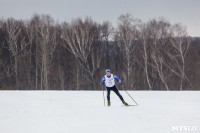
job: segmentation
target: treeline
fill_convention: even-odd
[[[102,89],[99,83],[105,73],[105,69],[109,68],[114,73],[123,80],[121,81],[127,89],[136,90],[199,90],[199,85],[200,73],[199,69],[200,65],[200,42],[199,38],[192,38],[187,35],[186,27],[181,24],[172,24],[164,18],[154,19],[144,22],[139,19],[135,18],[130,14],[126,14],[119,17],[117,27],[113,27],[111,23],[107,21],[100,23],[96,22],[89,17],[84,19],[78,18],[68,22],[57,23],[50,15],[35,15],[29,20],[17,20],[13,18],[4,19],[0,19],[0,89],[5,90],[11,89],[24,90],[92,90]]]

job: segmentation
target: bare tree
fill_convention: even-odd
[[[148,55],[150,44],[148,43],[149,41],[150,36],[149,35],[149,30],[147,24],[144,23],[140,25],[140,29],[139,38],[141,45],[142,49],[141,50],[139,49],[142,56],[144,60],[144,69],[146,77],[147,83],[150,91],[151,89],[152,91],[153,83],[150,79],[149,72],[149,53]]]
[[[114,28],[110,22],[108,21],[104,21],[102,25],[101,26],[102,40],[104,44],[106,47],[105,49],[106,53],[106,57],[103,57],[107,59],[105,59],[106,65],[105,65],[107,69],[110,65],[109,64],[109,46],[108,48],[109,44],[109,40],[112,35],[113,31],[114,33]]]
[[[32,70],[33,63],[31,62],[33,62],[32,59],[33,55],[32,51],[32,47],[34,43],[35,36],[34,35],[34,27],[31,23],[30,21],[25,21],[24,24],[25,26],[24,31],[24,35],[23,35],[27,41],[29,45],[29,47],[25,50],[24,55],[25,61],[24,61],[26,65],[24,65],[25,72],[27,77],[27,89],[31,89],[32,88],[31,84]]]
[[[7,40],[8,44],[8,48],[13,58],[14,56],[14,68],[15,72],[16,84],[17,89],[19,89],[18,86],[19,88],[18,71],[18,57],[21,52],[26,48],[29,43],[27,42],[25,42],[25,37],[20,38],[21,30],[22,30],[21,27],[23,24],[22,22],[14,20],[15,19],[9,19],[7,20],[6,29],[8,33],[8,37]]]
[[[121,45],[121,49],[124,53],[126,68],[125,66],[126,72],[127,73],[124,73],[125,78],[127,82],[127,88],[132,88],[131,84],[130,86],[131,81],[130,80],[132,72],[133,64],[134,61],[133,54],[134,51],[137,43],[138,29],[138,25],[140,21],[140,20],[133,18],[131,14],[124,14],[126,15],[122,15],[117,19],[119,20],[117,32],[118,32],[119,41],[119,45]]]
[[[168,90],[169,90],[168,83],[167,85],[167,80],[169,76],[170,75],[171,75],[170,71],[167,69],[166,68],[164,64],[165,64],[167,58],[165,53],[164,55],[163,52],[164,51],[166,51],[168,39],[169,39],[169,33],[170,26],[169,22],[164,19],[165,18],[161,18],[157,20],[155,19],[150,20],[147,24],[148,25],[150,40],[149,42],[152,48],[150,55],[150,57],[153,62],[151,63],[149,63],[153,68],[155,71],[155,73],[159,73],[154,75],[158,75],[160,79],[166,88]]]
[[[75,57],[84,70],[89,74],[90,78],[86,78],[92,83],[92,87],[96,89],[96,85],[94,77],[95,71],[97,70],[99,62],[99,60],[95,60],[94,56],[94,52],[92,52],[94,44],[95,36],[96,38],[97,27],[96,23],[94,23],[91,19],[87,18],[83,22],[81,19],[77,19],[71,22],[71,24],[64,23],[62,26],[63,28],[62,37],[65,41],[67,45],[64,45]],[[91,65],[89,61],[89,56],[91,56],[91,58],[90,58],[92,62],[91,61]]]
[[[175,60],[178,70],[181,80],[180,81],[180,90],[183,90],[183,83],[185,79],[190,83],[188,78],[187,77],[185,73],[185,58],[189,48],[190,44],[190,40],[188,36],[187,37],[186,27],[180,24],[175,24],[175,25],[171,27],[171,35],[170,40],[171,44],[174,49],[175,54],[174,55],[172,58],[174,59],[172,60]]]
[[[33,36],[34,40],[32,43],[33,48],[32,46],[33,50],[33,54],[34,58],[33,62],[34,62],[36,63],[34,65],[34,63],[33,64],[35,68],[35,84],[34,88],[37,90],[38,90],[39,76],[39,68],[41,63],[40,58],[40,48],[39,50],[40,42],[40,32],[39,34],[40,29],[39,26],[41,22],[40,22],[41,20],[39,19],[41,19],[39,15],[34,15],[34,16],[30,21],[30,27],[29,27],[30,29],[29,38],[32,38]]]
[[[40,57],[41,65],[41,84],[41,89],[43,89],[48,90],[49,88],[49,82],[48,84],[49,78],[48,79],[49,72],[50,66],[51,66],[54,54],[54,52],[58,44],[57,39],[57,31],[55,27],[52,26],[54,26],[54,22],[53,20],[50,16],[44,15],[41,17],[41,21],[39,26],[38,27],[38,31],[40,35],[39,42]]]

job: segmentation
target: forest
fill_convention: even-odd
[[[90,17],[80,18],[76,18],[68,21],[60,22],[55,21],[50,15],[41,15],[35,14],[32,18],[25,20],[18,20],[14,18],[0,19],[0,90],[102,90],[104,87],[99,84],[102,78],[105,74],[105,69],[111,69],[111,72],[119,77],[127,90],[199,90],[200,82],[200,37],[190,37],[187,32],[187,27],[180,23],[173,24],[163,17],[150,19],[146,22],[134,17],[132,14],[124,14],[119,16],[117,20],[117,25],[115,28],[112,23],[106,20],[101,23],[97,22]]]

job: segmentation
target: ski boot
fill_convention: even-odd
[[[124,101],[122,103],[126,106],[130,106]]]
[[[109,100],[107,104],[109,107],[111,104],[111,102]]]

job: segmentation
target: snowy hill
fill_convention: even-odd
[[[123,106],[118,97],[111,91],[111,107],[103,107],[103,98],[102,91],[0,91],[0,132],[3,133],[179,133],[190,132],[195,133],[200,132],[200,91],[168,91],[170,92],[162,91],[129,91],[133,98],[138,102],[139,106],[133,106],[127,107]],[[121,91],[121,93],[125,99],[130,104],[134,104],[125,92]]]

